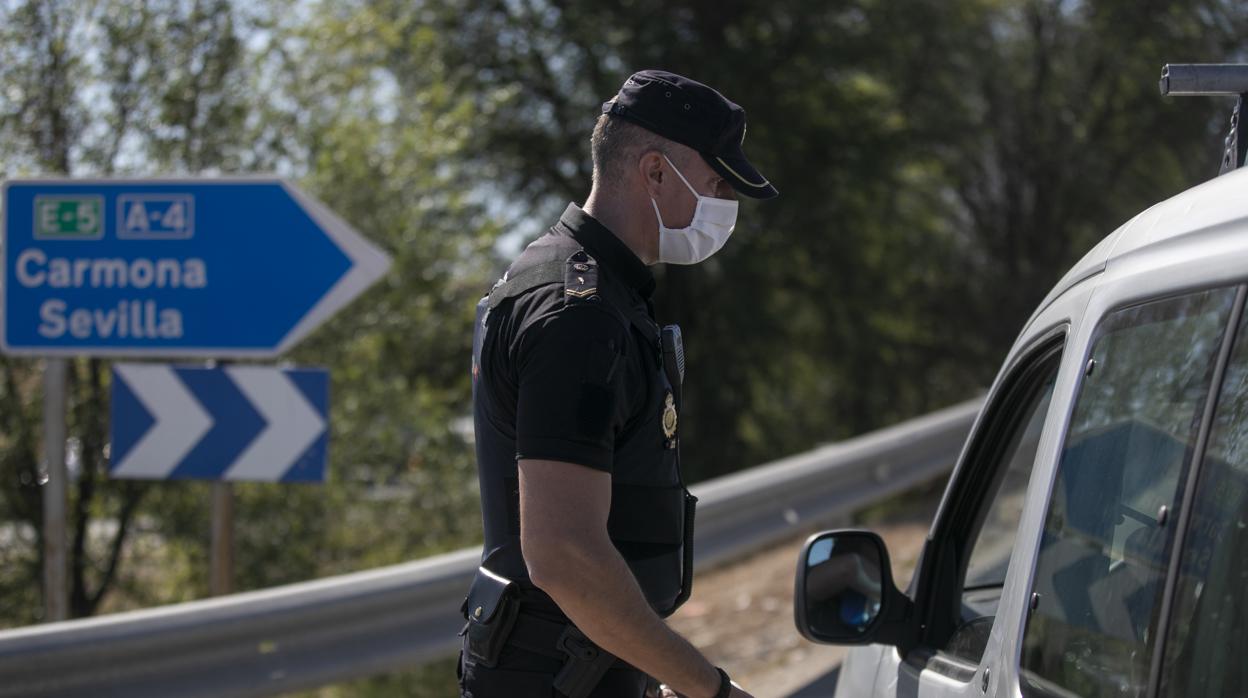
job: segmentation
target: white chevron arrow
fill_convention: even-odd
[[[112,471],[112,477],[163,479],[172,471],[210,429],[214,422],[169,366],[153,364],[119,364],[114,367],[155,422]]]
[[[296,386],[279,370],[258,366],[231,366],[225,369],[230,378],[266,420],[267,426],[247,447],[224,474],[223,479],[277,481],[325,430],[325,422]]]

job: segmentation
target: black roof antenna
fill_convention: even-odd
[[[1248,148],[1248,126],[1245,122],[1245,104],[1248,100],[1248,64],[1168,64],[1163,67],[1160,82],[1160,91],[1163,96],[1230,96],[1237,100],[1231,116],[1230,129],[1226,139],[1219,175],[1243,166]]]

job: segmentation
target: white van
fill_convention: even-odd
[[[1228,140],[1231,171],[1143,212],[1102,241],[1060,281],[1027,323],[994,383],[944,495],[912,581],[904,594],[892,582],[888,554],[879,536],[863,530],[820,533],[807,542],[798,566],[794,614],[800,632],[812,641],[854,645],[840,671],[836,696],[1061,696],[1248,696],[1248,270],[1248,169],[1236,169],[1245,145]],[[1248,93],[1248,66],[1238,66],[1245,88]]]

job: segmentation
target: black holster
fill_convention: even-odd
[[[684,519],[682,553],[682,575],[680,592],[673,604],[673,609],[679,608],[690,598],[692,591],[694,556],[694,528],[698,498],[685,489],[684,496]]]
[[[605,673],[615,661],[615,656],[599,647],[590,640],[574,625],[569,624],[557,642],[557,647],[569,657],[555,678],[553,686],[560,694],[569,698],[585,698],[599,683]]]
[[[474,578],[468,594],[461,609],[467,621],[460,634],[467,636],[466,652],[472,660],[488,668],[496,667],[502,649],[515,625],[520,605],[516,595],[514,582],[481,567]]]

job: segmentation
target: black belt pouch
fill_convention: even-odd
[[[681,606],[690,598],[692,590],[694,555],[694,527],[698,498],[685,489],[684,496],[684,518],[683,531],[681,588],[679,594],[672,607],[673,611]]]
[[[519,609],[515,583],[484,568],[479,568],[462,608],[468,622],[461,633],[467,636],[466,651],[472,660],[488,668],[496,667],[503,646],[515,625]]]

